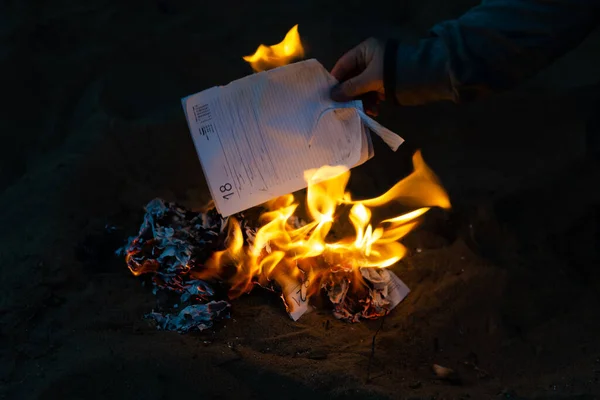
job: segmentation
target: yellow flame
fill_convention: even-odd
[[[420,152],[416,152],[413,158],[414,173],[405,179],[400,181],[387,192],[379,197],[360,202],[369,207],[384,205],[392,201],[396,201],[408,206],[418,207],[427,206],[436,206],[446,209],[450,208],[450,203],[449,199],[434,173],[425,163]],[[350,195],[347,199],[350,200]]]
[[[309,293],[315,293],[334,268],[357,272],[360,267],[383,268],[391,266],[405,256],[407,249],[398,241],[418,225],[420,218],[432,207],[450,208],[449,197],[418,151],[413,158],[414,171],[383,195],[372,199],[351,202],[349,193],[345,191],[350,174],[347,169],[327,166],[305,174],[308,183],[306,207],[310,220],[303,226],[296,226],[291,222],[299,206],[292,195],[286,195],[271,201],[265,205],[267,210],[260,218],[261,226],[258,230],[252,248],[243,248],[241,228],[235,219],[231,219],[228,248],[223,252],[215,254],[209,264],[214,269],[221,270],[228,265],[234,265],[237,272],[230,278],[233,285],[232,297],[252,289],[252,282],[264,284],[274,280],[282,286],[295,279],[301,281],[310,276],[311,282]],[[407,213],[373,223],[371,208],[392,201],[398,201],[415,209]],[[342,220],[344,214],[354,228],[354,234],[338,240],[331,240],[330,235],[332,227]]]
[[[304,51],[298,30],[298,25],[294,25],[286,35],[282,42],[271,46],[261,44],[253,55],[242,57],[245,61],[249,62],[254,71],[259,72],[288,64],[293,61],[304,57]]]
[[[335,280],[332,273],[341,270],[348,272],[359,285],[362,279],[359,268],[384,268],[392,265],[404,257],[407,250],[399,241],[418,225],[420,219],[431,207],[450,208],[450,199],[433,172],[425,163],[419,151],[413,157],[414,171],[382,195],[372,199],[354,201],[346,188],[350,175],[348,168],[337,166],[327,166],[305,172],[305,179],[308,185],[306,196],[306,214],[309,220],[303,225],[296,224],[298,204],[292,194],[273,199],[264,205],[265,211],[259,219],[260,227],[257,232],[252,246],[245,247],[240,225],[234,218],[229,219],[227,249],[214,254],[198,277],[205,278],[218,276],[231,284],[230,296],[234,297],[252,289],[254,282],[265,286],[274,281],[284,288],[301,283],[309,296],[317,291],[328,281]],[[281,43],[271,46],[260,45],[254,54],[244,58],[256,72],[284,65],[305,55],[296,24],[287,34]],[[372,208],[381,206],[393,201],[413,209],[413,211],[376,222],[372,220]],[[336,240],[331,237],[332,227],[346,220],[354,227],[354,234]]]

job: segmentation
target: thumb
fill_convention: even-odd
[[[364,73],[340,83],[332,88],[331,92],[331,96],[332,100],[339,102],[345,102],[350,101],[356,97],[366,93],[370,91],[369,86],[369,81],[367,76]]]

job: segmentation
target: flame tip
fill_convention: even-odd
[[[243,60],[249,63],[255,72],[259,72],[288,64],[296,59],[304,58],[304,51],[298,30],[298,23],[289,30],[281,42],[277,44],[269,46],[261,44],[257,49],[254,54],[248,56],[244,56]]]

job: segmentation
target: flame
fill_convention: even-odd
[[[223,271],[234,266],[235,272],[228,277],[231,287],[230,297],[235,297],[252,289],[255,283],[267,287],[274,281],[284,288],[293,283],[307,283],[307,296],[313,295],[331,278],[331,274],[341,270],[350,273],[360,281],[360,268],[387,268],[406,256],[407,250],[399,241],[418,225],[422,217],[431,207],[450,208],[450,202],[447,194],[418,151],[413,157],[414,171],[381,196],[372,199],[353,201],[345,188],[351,174],[346,168],[326,166],[314,171],[308,171],[304,174],[308,184],[306,199],[306,211],[310,221],[303,225],[295,224],[299,204],[292,194],[277,198],[264,205],[266,210],[260,217],[261,224],[251,247],[244,247],[240,225],[234,218],[230,218],[227,249],[214,254],[207,264],[208,275],[218,275],[223,279]],[[372,208],[391,202],[396,201],[415,209],[410,212],[376,222],[372,218]],[[345,220],[350,221],[355,233],[339,240],[332,240],[332,228]]]
[[[296,59],[304,58],[304,51],[298,30],[298,25],[294,25],[288,32],[282,42],[272,46],[260,45],[253,55],[242,57],[245,61],[249,62],[254,71],[259,72],[288,64]]]
[[[285,302],[285,292],[291,288],[299,288],[307,299],[328,284],[348,280],[355,290],[365,290],[360,269],[365,268],[387,268],[406,256],[407,250],[399,241],[416,227],[425,213],[432,207],[450,208],[450,200],[434,173],[425,163],[419,151],[413,157],[414,171],[382,195],[371,199],[355,201],[345,189],[351,174],[347,168],[338,166],[327,166],[304,172],[308,186],[306,196],[306,214],[309,220],[304,224],[297,224],[299,203],[292,194],[277,198],[264,205],[265,211],[259,219],[260,226],[251,246],[244,246],[244,239],[239,222],[233,217],[229,219],[227,243],[226,249],[214,254],[200,273],[194,273],[199,279],[218,277],[231,285],[230,297],[236,297],[251,290],[257,284],[270,288],[275,281],[283,290]],[[258,72],[285,65],[305,55],[296,24],[286,35],[281,43],[271,46],[260,45],[254,54],[243,58]],[[414,210],[391,218],[374,221],[372,209],[391,202],[397,202]],[[354,233],[338,240],[333,239],[332,228],[347,222],[353,227]],[[289,312],[292,305],[286,303]]]
[[[258,219],[259,228],[254,235],[247,226],[255,221],[245,221],[246,239],[240,222],[232,216],[225,222],[219,219],[218,225],[222,234],[227,229],[224,249],[213,253],[207,261],[192,256],[190,240],[200,241],[185,228],[180,229],[182,239],[158,225],[163,211],[171,208],[161,203],[146,206],[147,214],[137,237],[127,245],[126,263],[135,276],[155,271],[154,285],[177,291],[186,291],[181,276],[197,279],[218,279],[228,284],[230,299],[251,291],[256,284],[269,288],[280,287],[290,316],[302,314],[310,297],[324,287],[334,307],[334,315],[354,321],[361,317],[371,318],[383,315],[388,311],[382,299],[388,295],[371,289],[375,286],[369,277],[390,275],[388,271],[382,270],[398,262],[407,254],[407,249],[399,242],[419,224],[424,214],[433,207],[447,209],[451,207],[449,198],[433,171],[426,165],[419,150],[413,157],[413,172],[385,193],[372,199],[354,200],[346,189],[350,176],[349,168],[341,166],[326,166],[303,173],[307,186],[304,212],[299,212],[300,202],[291,194],[276,198],[263,205],[264,211]],[[253,56],[245,57],[255,70],[287,64],[292,58],[304,56],[296,24],[281,43],[268,47],[261,45]],[[398,202],[412,211],[388,218],[381,218],[374,209],[392,202]],[[184,255],[185,261],[173,256],[173,248],[166,249],[165,242],[169,246],[184,244],[184,250],[174,250]],[[165,255],[175,260],[161,271],[162,259]],[[345,224],[354,232],[339,238]],[[216,234],[219,240],[207,241],[219,247],[223,236]],[[183,210],[176,209],[177,221]],[[345,296],[351,289],[356,296]],[[302,222],[300,215],[306,216],[307,222]],[[208,215],[204,213],[202,220],[209,220]],[[298,308],[289,299],[296,301]]]

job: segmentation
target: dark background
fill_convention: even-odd
[[[600,33],[594,33],[581,46],[520,89],[463,107],[445,104],[414,108],[385,108],[379,120],[408,141],[396,154],[377,143],[375,159],[353,171],[351,188],[358,195],[377,195],[410,171],[410,154],[419,147],[450,193],[455,213],[435,212],[405,241],[412,254],[392,268],[414,291],[387,319],[377,338],[370,382],[366,382],[372,338],[381,321],[350,325],[337,321],[325,310],[305,315],[297,324],[289,320],[278,297],[259,291],[235,301],[231,320],[208,333],[184,336],[155,330],[140,318],[156,304],[154,298],[112,253],[140,224],[143,204],[157,196],[198,208],[209,198],[180,104],[181,97],[252,73],[241,57],[253,53],[259,43],[276,44],[296,22],[308,54],[330,68],[340,54],[370,35],[417,39],[434,23],[458,16],[478,2],[437,0],[373,1],[111,1],[85,1],[7,1],[0,3],[0,86],[4,95],[0,124],[0,350],[0,396],[7,398],[219,398],[290,398],[325,397],[445,399],[462,398],[593,398],[600,393],[599,250],[598,176],[594,164],[584,159],[590,116],[600,112]],[[463,380],[459,386],[438,380],[430,370],[434,362],[458,370]],[[105,234],[106,223],[120,227],[116,234]]]

